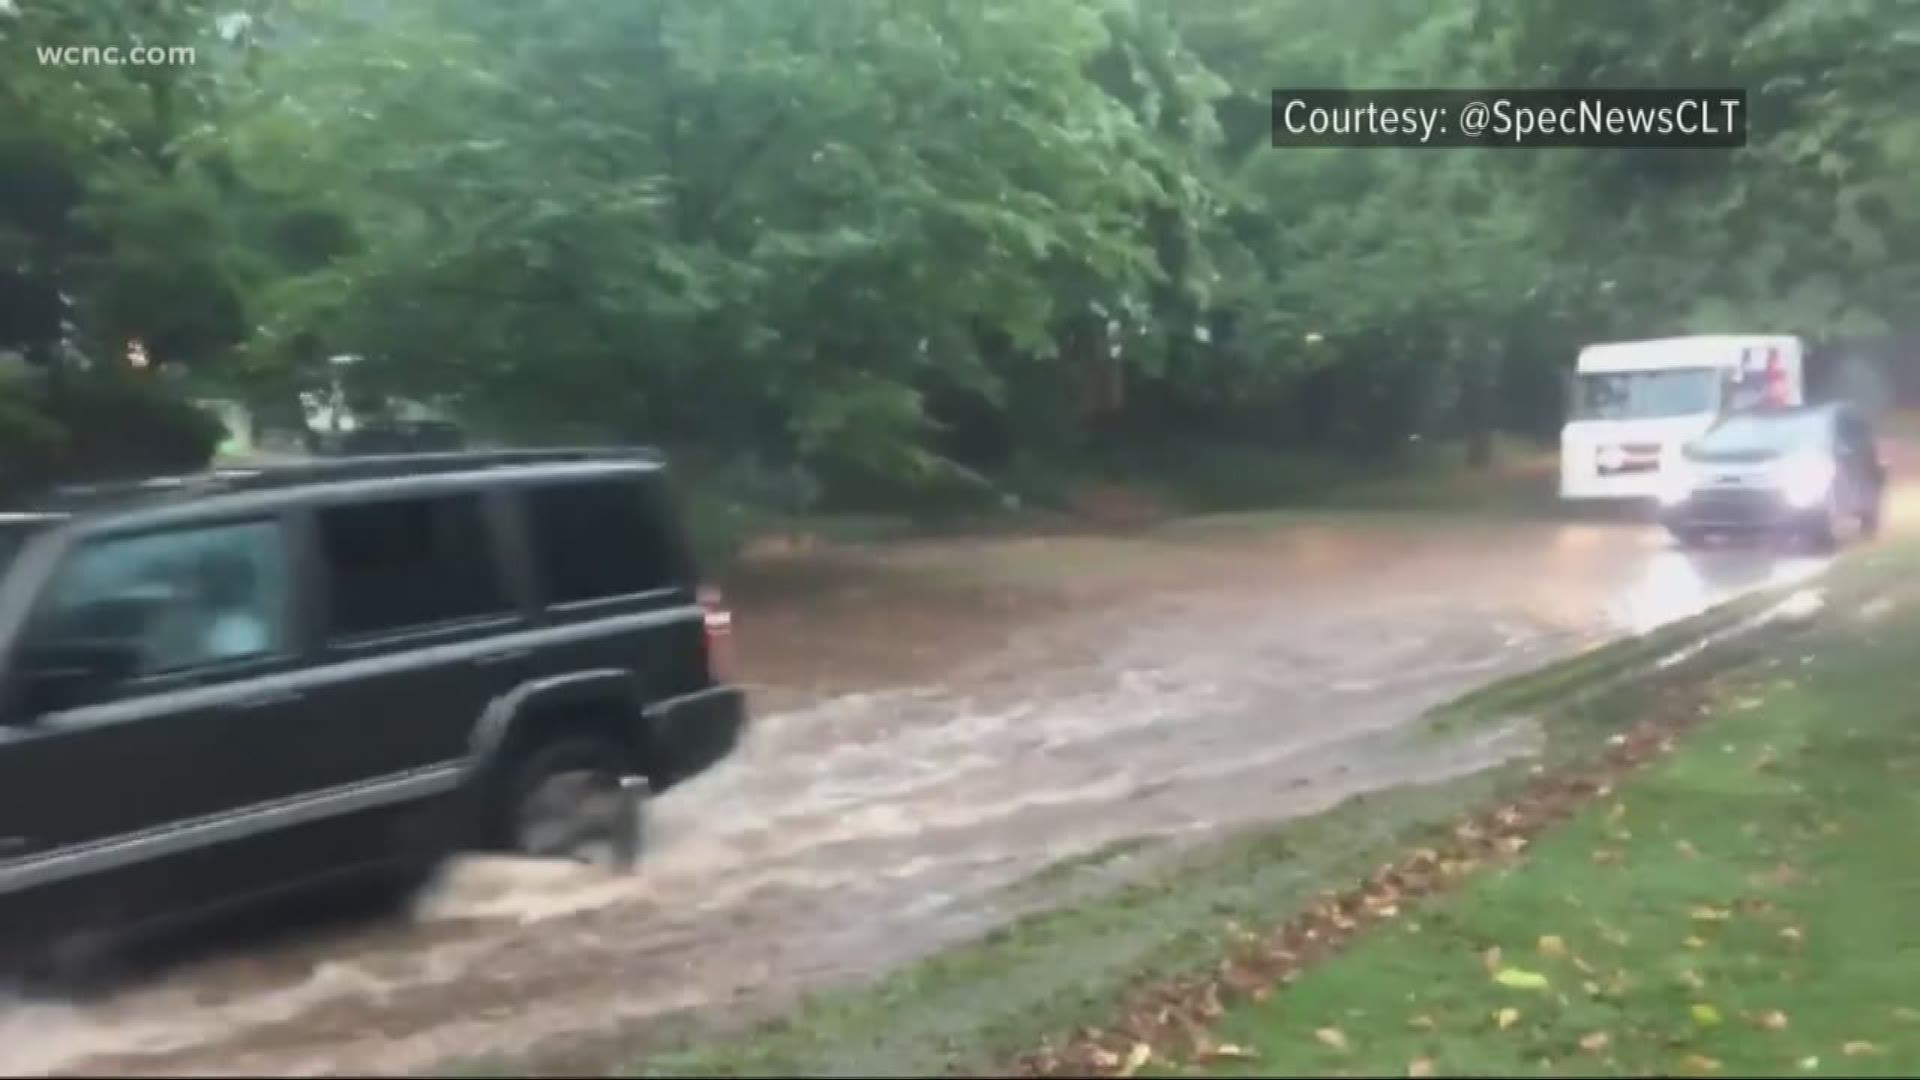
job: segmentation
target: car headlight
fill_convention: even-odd
[[[1777,468],[1777,476],[1782,497],[1789,506],[1802,509],[1813,507],[1827,498],[1836,474],[1834,462],[1830,457],[1818,454],[1795,455],[1781,462]]]

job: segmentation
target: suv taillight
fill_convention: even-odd
[[[708,674],[711,681],[717,685],[731,680],[733,666],[732,645],[732,620],[730,611],[725,607],[723,597],[718,589],[704,588],[699,591],[699,602],[703,610],[704,642]]]

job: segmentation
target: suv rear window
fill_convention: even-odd
[[[689,565],[663,485],[654,477],[622,476],[542,483],[525,488],[523,496],[536,573],[548,604],[566,604],[628,596],[686,584]]]
[[[331,608],[330,635],[334,639],[368,637],[428,628],[512,611],[513,606],[498,566],[481,495],[474,491],[329,507],[318,513],[321,553],[329,575]]]

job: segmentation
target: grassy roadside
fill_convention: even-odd
[[[1128,990],[1144,980],[1210,967],[1235,937],[1234,926],[1259,923],[1306,905],[1330,883],[1355,880],[1405,846],[1426,841],[1449,820],[1524,783],[1529,767],[1516,765],[1456,781],[1356,798],[1312,819],[1260,830],[1160,868],[1084,903],[1026,917],[981,942],[953,950],[860,990],[819,996],[779,1022],[741,1034],[691,1033],[636,1060],[629,1071],[641,1075],[895,1075],[995,1070],[1048,1035],[1109,1017]],[[1726,627],[1753,602],[1735,610],[1715,610],[1683,626],[1603,649],[1470,699],[1441,715],[1454,724],[1526,711],[1542,725],[1552,761],[1589,751],[1654,694],[1751,659],[1762,646],[1755,637],[1729,638],[1656,676],[1625,678],[1687,641]],[[1096,859],[1048,872],[1056,880],[1100,873]]]
[[[1572,822],[1520,845],[1526,854],[1421,904],[1393,893],[1410,887],[1405,875],[1374,879],[1371,905],[1386,912],[1344,952],[1306,970],[1281,992],[1257,985],[1211,1009],[1198,1056],[1113,1045],[1090,1051],[1100,1071],[1168,1075],[1912,1075],[1920,1055],[1920,923],[1911,916],[1920,893],[1920,860],[1912,855],[1911,824],[1920,808],[1920,734],[1912,704],[1920,642],[1919,550],[1877,554],[1836,579],[1830,609],[1812,627],[1716,687],[1705,715],[1671,754],[1588,802]],[[1153,1033],[1136,1028],[1133,1045],[1152,1046]]]

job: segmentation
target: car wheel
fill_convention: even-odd
[[[505,844],[510,850],[530,857],[566,860],[613,869],[625,869],[636,863],[643,845],[646,789],[628,784],[628,755],[613,741],[591,737],[571,737],[545,744],[531,753],[517,769],[509,789]]]
[[[1837,496],[1829,498],[1816,521],[1808,528],[1807,540],[1814,550],[1821,553],[1833,553],[1843,545],[1846,520]]]
[[[1875,498],[1860,517],[1860,530],[1863,537],[1870,538],[1878,536],[1882,527],[1883,509],[1883,499]]]

